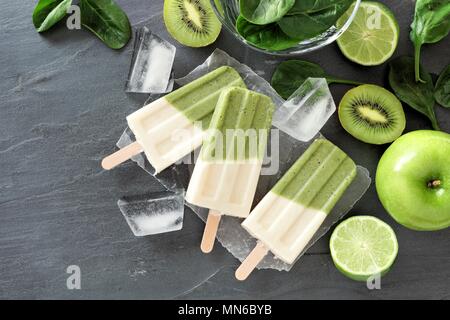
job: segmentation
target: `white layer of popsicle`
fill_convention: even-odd
[[[254,237],[258,239],[273,253],[279,258],[287,263],[292,264],[320,227],[327,216],[323,211],[305,207],[300,204],[271,192],[269,192],[253,210],[251,215],[241,225]]]
[[[145,145],[144,151],[149,161],[155,169],[156,173],[160,172],[193,150],[201,146],[205,131],[193,124],[183,113],[179,111],[173,106],[163,97],[138,110],[127,117],[128,125],[135,135],[137,140],[141,145]]]
[[[190,185],[196,186],[196,188],[188,188],[185,201],[229,215],[243,218],[247,217],[250,211],[262,165],[262,161],[258,159],[254,159],[242,160],[234,162],[229,160],[225,161],[212,162],[204,161],[199,157],[196,163],[196,167],[190,181]]]

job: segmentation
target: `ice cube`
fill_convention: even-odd
[[[139,196],[125,197],[117,201],[119,208],[135,236],[143,236],[164,233],[182,229],[184,212],[184,190],[177,190],[154,193],[146,196]]]
[[[337,109],[329,89],[326,79],[322,78],[308,78],[289,98],[284,104],[275,111],[273,118],[273,124],[280,129],[300,141],[308,141],[315,137],[331,116]]]
[[[148,28],[142,27],[136,31],[134,50],[128,80],[126,86],[126,91],[136,93],[165,93],[172,90],[173,85],[171,79],[173,75],[172,68],[176,52],[176,47],[152,33]]]
[[[168,85],[164,93],[168,93],[172,91],[174,87],[175,79],[174,75],[174,71],[172,70],[169,81]]]

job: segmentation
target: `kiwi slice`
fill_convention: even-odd
[[[405,128],[406,122],[405,116],[401,102],[397,99],[395,95],[383,88],[375,85],[365,84],[352,89],[345,94],[340,103],[338,112],[340,121],[344,129],[354,137],[364,142],[374,144],[383,144],[391,142],[398,138],[402,133]]]
[[[209,0],[164,0],[164,20],[167,30],[173,38],[182,44],[191,47],[204,47],[214,42],[217,38],[221,29],[221,24],[214,13]]]

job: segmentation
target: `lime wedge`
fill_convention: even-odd
[[[390,268],[394,262],[398,252],[398,244],[395,233],[389,225],[375,217],[369,216],[357,216],[348,219],[339,224],[334,231],[330,240],[330,248],[333,261],[338,270],[351,279],[359,281],[364,281],[374,275],[384,275]]]
[[[362,1],[354,19],[349,27],[337,40],[338,45],[342,53],[350,60],[362,65],[369,66],[382,64],[392,56],[397,46],[399,37],[399,27],[394,15],[389,8],[379,2],[367,1]],[[347,21],[354,8],[354,3],[341,18],[338,19],[337,26],[340,27]]]

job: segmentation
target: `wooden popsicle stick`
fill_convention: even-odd
[[[236,279],[241,281],[245,280],[262,260],[267,254],[269,250],[262,242],[258,242],[254,249],[251,252],[236,271],[235,274]]]
[[[140,144],[136,141],[108,156],[103,159],[101,164],[102,166],[105,170],[109,170],[122,163],[126,161],[135,155],[136,155],[142,152],[143,150]]]
[[[201,244],[201,248],[202,252],[206,253],[210,253],[213,249],[218,228],[221,218],[221,213],[217,211],[213,210],[210,210],[207,219],[203,235]]]

